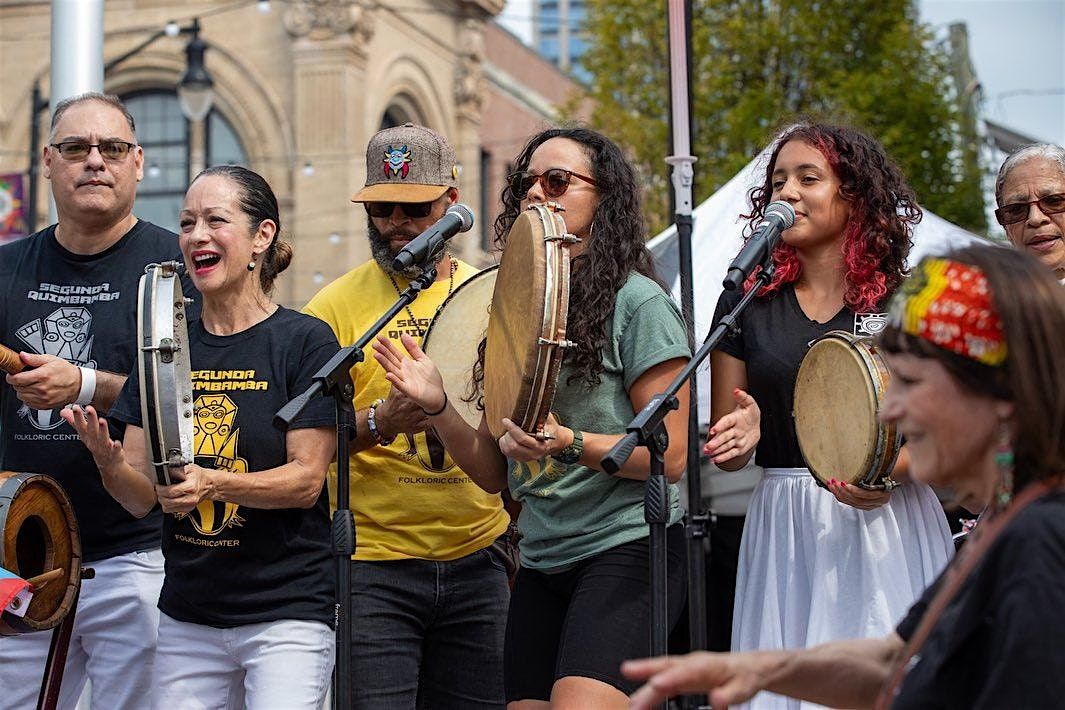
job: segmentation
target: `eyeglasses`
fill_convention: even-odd
[[[578,178],[592,185],[597,185],[594,179],[560,168],[551,168],[538,175],[523,171],[512,174],[508,179],[508,186],[514,196],[519,200],[525,199],[529,191],[536,182],[540,183],[546,197],[551,198],[561,197],[567,190],[573,178]]]
[[[402,212],[409,218],[414,219],[426,218],[431,213],[434,202],[430,201],[428,202],[408,203],[386,202],[370,202],[364,203],[367,211],[372,217],[379,218],[385,218],[390,217],[397,206],[401,208]]]
[[[102,158],[111,161],[118,161],[124,159],[137,144],[119,140],[108,140],[93,144],[83,141],[71,140],[49,145],[57,150],[64,159],[72,161],[83,160],[88,156],[92,148],[97,148]]]
[[[1047,215],[1065,212],[1065,194],[1054,194],[1045,196],[1036,200],[1005,205],[995,210],[996,219],[1003,226],[1013,224],[1027,219],[1032,204],[1038,204],[1041,211]]]

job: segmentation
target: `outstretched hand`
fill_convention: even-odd
[[[425,412],[436,412],[445,404],[445,392],[442,378],[436,366],[411,336],[403,334],[400,339],[408,355],[404,355],[387,337],[379,336],[373,344],[374,357],[385,371],[385,375],[392,386],[419,406]]]
[[[90,405],[84,408],[78,405],[73,405],[60,411],[60,416],[73,428],[92,455],[98,469],[103,472],[112,471],[126,461],[121,442],[110,438],[107,421]]]
[[[760,436],[760,409],[753,397],[743,390],[737,388],[732,392],[736,405],[732,411],[718,419],[708,432],[708,438],[703,450],[715,464],[720,464],[749,453],[758,443]]]
[[[714,710],[722,710],[730,705],[746,701],[763,688],[763,672],[759,654],[723,654],[704,652],[696,652],[681,656],[671,656],[625,661],[621,669],[625,676],[633,680],[648,681],[630,697],[630,708],[650,710],[671,697],[684,694],[707,693]]]

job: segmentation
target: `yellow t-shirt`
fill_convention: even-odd
[[[350,506],[356,519],[356,560],[379,561],[412,558],[440,560],[454,560],[488,546],[505,531],[509,520],[498,494],[488,494],[457,467],[432,431],[412,436],[401,434],[388,446],[374,446],[350,456]],[[387,275],[373,259],[324,287],[303,309],[330,325],[342,346],[352,345],[399,297]],[[435,282],[408,306],[418,323],[411,323],[407,309],[401,310],[381,332],[403,349],[398,337],[405,331],[420,341],[418,330],[424,330],[449,291],[449,278]],[[363,410],[379,398],[386,398],[391,387],[369,346],[364,349],[365,359],[351,370],[355,386],[354,407]],[[478,272],[471,266],[459,261],[454,278],[454,288]],[[329,477],[331,501],[335,510],[336,492],[336,466],[332,466]],[[394,277],[400,290],[407,288],[407,279]]]

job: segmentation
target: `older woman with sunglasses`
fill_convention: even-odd
[[[636,452],[616,477],[601,471],[600,459],[618,442],[632,416],[677,375],[690,351],[679,311],[656,281],[645,238],[635,173],[615,144],[592,130],[550,129],[533,137],[516,160],[517,170],[503,194],[504,211],[496,223],[497,242],[501,247],[520,212],[531,205],[551,201],[561,204],[568,231],[582,239],[573,250],[567,337],[576,344],[566,352],[544,441],[533,437],[505,418],[506,433],[496,441],[483,418],[478,429],[471,428],[450,403],[436,367],[409,336],[402,339],[409,358],[384,339],[375,344],[375,355],[392,383],[425,409],[449,452],[481,487],[494,492],[506,486],[523,507],[519,518],[521,567],[516,577],[509,610],[504,659],[508,708],[623,708],[634,685],[619,674],[621,660],[645,654],[649,646],[648,528],[644,520],[643,497],[649,462],[647,452]],[[665,418],[670,443],[666,456],[666,476],[675,483],[684,470],[688,403],[682,392],[680,408]],[[670,485],[669,590],[684,590],[685,558],[677,491]],[[683,603],[683,591],[669,598],[671,621],[677,620]]]
[[[1052,269],[1060,282],[1065,283],[1065,164],[1065,148],[1051,144],[1035,144],[1020,149],[1009,156],[1000,168],[996,182],[997,220],[1005,228],[1008,238],[1015,247],[1026,251]]]
[[[628,676],[648,681],[632,699],[633,708],[647,708],[675,693],[708,692],[714,708],[744,702],[763,689],[834,707],[952,708],[1059,708],[1065,693],[1065,653],[1060,642],[1065,617],[1065,372],[1056,362],[1065,348],[1065,293],[1032,257],[1001,247],[977,246],[922,261],[892,303],[889,324],[878,339],[893,376],[880,416],[896,423],[909,442],[912,476],[931,485],[949,487],[964,506],[985,511],[966,544],[950,566],[912,607],[895,631],[879,639],[836,641],[809,649],[723,654],[703,653],[630,662],[623,669]]]

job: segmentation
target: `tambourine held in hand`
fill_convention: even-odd
[[[541,438],[554,395],[565,348],[571,345],[566,339],[570,272],[570,246],[579,239],[568,233],[558,204],[534,205],[517,217],[508,234],[494,289],[488,327],[484,375],[485,414],[490,431],[497,439],[506,432],[500,420],[507,418],[529,433]]]
[[[879,421],[878,412],[889,382],[889,373],[885,363],[870,340],[844,331],[831,331],[814,341],[800,365],[794,391],[794,423],[800,450],[813,475],[824,484],[832,478],[870,489],[891,488],[894,484],[890,477],[901,447],[901,436],[894,425]]]
[[[184,297],[179,272],[183,267],[178,261],[147,265],[140,281],[138,296],[138,370],[142,416],[147,449],[158,483],[167,486],[182,481],[184,465],[194,461],[194,409]]]

